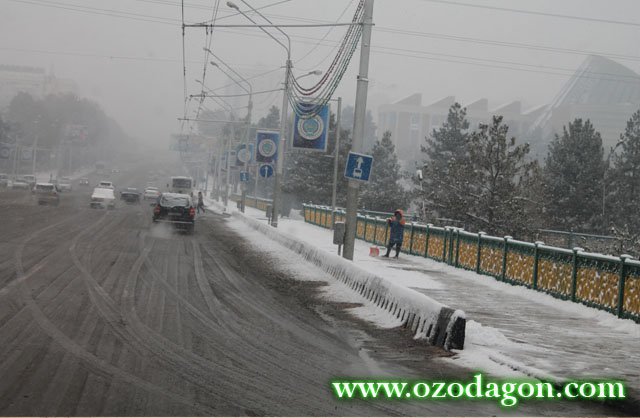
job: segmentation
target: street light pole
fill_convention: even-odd
[[[335,213],[336,209],[337,189],[338,170],[339,156],[340,143],[341,127],[341,113],[342,99],[340,96],[338,99],[336,125],[336,140],[334,152],[334,170],[333,174],[332,197],[332,228],[335,224]]]
[[[248,85],[248,90],[237,80],[225,71],[216,63],[212,61],[210,63],[220,69],[229,79],[249,93],[249,98],[247,112],[246,128],[244,141],[245,153],[249,152],[249,139],[251,123],[253,103],[252,99],[253,89],[252,85],[241,75],[217,56],[208,48],[204,48],[204,50],[220,61],[224,65],[243,82]],[[246,192],[247,186],[246,182],[241,182],[241,202],[240,209],[244,214],[246,201]],[[244,162],[244,172],[248,174],[248,165],[249,157]],[[244,157],[247,157],[246,153]]]
[[[369,61],[372,26],[373,5],[374,0],[364,0],[364,10],[359,71],[357,86],[354,119],[352,150],[354,152],[362,152],[364,148],[364,132],[366,113]],[[359,183],[353,180],[349,180],[348,184],[347,197],[346,229],[344,242],[343,257],[353,261],[356,231],[358,201]]]

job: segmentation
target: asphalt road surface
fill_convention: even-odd
[[[125,205],[120,201],[116,210],[93,210],[88,207],[89,188],[75,187],[74,192],[63,194],[60,207],[37,206],[29,193],[0,190],[0,415],[181,415],[489,415],[493,414],[574,415],[616,415],[620,412],[594,403],[534,402],[512,410],[500,410],[494,402],[441,402],[335,401],[328,386],[333,377],[378,376],[433,379],[445,376],[470,377],[472,372],[443,365],[435,359],[446,354],[412,341],[402,330],[378,330],[352,318],[339,307],[316,298],[317,284],[297,282],[264,263],[256,252],[224,225],[228,220],[211,212],[198,218],[195,235],[186,235],[152,224],[149,204]],[[112,178],[117,187],[144,187],[148,178],[147,169],[133,167]],[[91,175],[93,185],[99,178]]]

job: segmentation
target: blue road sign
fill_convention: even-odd
[[[241,171],[240,174],[240,181],[243,182],[249,182],[249,173],[245,171]]]
[[[264,178],[268,178],[272,176],[274,172],[273,168],[271,165],[263,164],[265,165],[261,165],[259,171],[260,176]]]
[[[373,156],[351,152],[349,152],[346,166],[344,176],[349,179],[365,182],[369,182],[373,161]]]

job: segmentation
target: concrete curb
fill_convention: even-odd
[[[360,268],[345,259],[321,250],[293,236],[279,231],[263,223],[236,212],[231,215],[241,220],[254,229],[264,234],[271,239],[299,254],[306,260],[317,266],[343,283],[379,307],[402,321],[403,327],[410,330],[416,339],[424,340],[430,344],[447,350],[458,349],[463,349],[464,345],[466,320],[464,312],[460,310],[454,310],[438,302],[419,292],[395,284]]]

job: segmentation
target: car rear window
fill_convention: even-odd
[[[191,188],[191,179],[185,179],[177,178],[172,180],[172,184],[174,188]]]
[[[190,202],[189,197],[185,196],[166,195],[162,195],[161,199],[160,204],[165,207],[178,207],[176,206],[184,207],[189,206]]]
[[[54,186],[52,185],[45,185],[39,184],[37,185],[36,186],[36,190],[43,191],[52,191],[54,190]]]

